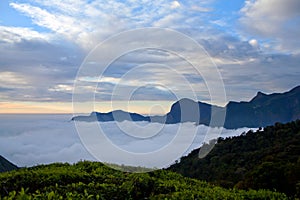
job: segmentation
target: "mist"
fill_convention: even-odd
[[[0,154],[15,164],[20,167],[57,162],[64,162],[73,163],[82,160],[100,161],[105,162],[128,165],[160,168],[165,167],[173,163],[182,156],[186,155],[194,149],[200,147],[203,143],[215,138],[236,136],[249,130],[249,128],[243,128],[232,130],[216,128],[211,128],[203,125],[197,126],[191,123],[175,124],[163,124],[143,122],[132,122],[126,121],[118,123],[116,122],[94,123],[80,122],[74,123],[71,119],[72,115],[0,115]],[[112,146],[125,154],[117,154],[106,147],[104,141],[97,138],[102,133]],[[169,153],[157,154],[162,156],[146,157],[152,153],[164,150],[168,148]],[[93,141],[89,144],[85,141]],[[97,146],[96,150],[93,145]]]

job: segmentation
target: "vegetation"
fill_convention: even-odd
[[[9,199],[67,199],[288,199],[284,194],[263,190],[252,190],[248,191],[233,189],[226,189],[211,185],[205,182],[185,177],[176,173],[164,170],[159,170],[147,173],[129,173],[118,171],[108,167],[101,163],[84,161],[73,165],[67,164],[58,164],[42,165],[30,168],[24,168],[9,172],[0,173],[0,199],[6,200]]]
[[[226,139],[219,138],[213,150],[203,159],[198,158],[199,149],[192,151],[188,156],[181,158],[180,162],[172,165],[169,169],[182,175],[208,181],[214,184],[228,188],[249,189],[266,189],[275,190],[286,194],[291,197],[300,197],[300,120],[285,124],[277,123],[273,126],[266,127],[255,132],[251,131],[244,133],[240,136]]]

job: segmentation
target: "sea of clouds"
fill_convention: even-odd
[[[156,123],[140,122],[130,122],[126,121],[118,123],[114,122],[108,122],[102,123],[94,122],[90,123],[86,122],[76,122],[70,121],[72,115],[0,115],[0,154],[12,162],[19,166],[31,166],[39,164],[44,164],[56,162],[66,162],[73,163],[82,160],[99,160],[105,162],[129,165],[149,167],[165,167],[178,160],[181,156],[186,155],[194,149],[200,147],[203,143],[220,136],[225,138],[238,135],[249,130],[249,128],[243,128],[232,130],[216,128],[210,128],[204,125],[196,126],[192,123],[174,124],[165,125]],[[105,137],[110,144],[125,153],[118,154],[110,150],[97,136],[104,133]],[[147,156],[154,152],[159,152],[169,146],[170,154],[162,153],[155,154],[153,158]],[[97,151],[93,151],[92,145],[85,141],[92,141],[96,146]],[[140,159],[142,154],[144,159]],[[96,154],[102,154],[98,157]]]

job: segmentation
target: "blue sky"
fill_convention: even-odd
[[[190,0],[182,1],[145,0],[141,1],[128,0],[120,1],[86,0],[72,1],[13,0],[7,1],[0,1],[0,112],[72,112],[72,96],[75,80],[85,80],[85,85],[81,92],[83,97],[86,91],[92,90],[95,94],[97,105],[95,109],[102,111],[107,111],[111,110],[110,100],[113,96],[117,103],[117,108],[145,113],[153,112],[157,113],[166,112],[169,107],[176,99],[176,93],[185,94],[187,87],[178,74],[185,79],[195,91],[197,100],[222,105],[226,102],[216,100],[212,101],[207,85],[203,77],[195,72],[189,65],[177,56],[169,52],[160,49],[152,50],[147,49],[131,52],[115,60],[99,80],[99,74],[87,77],[77,77],[77,73],[85,58],[96,45],[114,35],[137,28],[153,27],[173,29],[182,33],[195,40],[203,47],[217,67],[223,82],[227,101],[242,101],[251,99],[258,91],[269,93],[286,91],[299,84],[300,38],[300,2],[296,0],[240,0],[232,1],[212,0],[194,1]],[[119,85],[136,91],[132,96],[129,108],[124,103],[125,99],[120,95],[113,95],[113,89]],[[140,42],[137,35],[132,35],[128,42]],[[89,103],[82,98],[80,111],[86,112],[84,104]],[[172,75],[163,65],[175,71],[178,75]],[[160,109],[153,111],[153,105],[161,105]],[[91,88],[91,83],[98,83],[97,89]],[[110,46],[110,53],[119,46]],[[130,72],[131,76],[126,76],[126,81],[121,78]],[[160,39],[164,40],[164,35],[160,35]],[[202,65],[204,71],[209,69]],[[223,87],[216,84],[216,88]]]

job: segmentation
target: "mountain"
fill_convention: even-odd
[[[287,92],[283,93],[276,93],[268,95],[260,92],[249,102],[229,102],[226,106],[226,113],[225,128],[251,127],[262,127],[274,124],[274,123],[279,122],[286,123],[300,118],[300,86],[299,86]]]
[[[287,92],[283,93],[276,93],[268,95],[260,92],[251,100],[248,102],[229,102],[225,107],[221,107],[200,102],[196,102],[189,99],[182,99],[173,104],[169,113],[167,113],[166,122],[170,124],[182,122],[193,122],[206,125],[219,126],[218,124],[210,124],[211,117],[217,117],[226,112],[226,116],[224,126],[226,128],[232,129],[244,127],[262,127],[274,124],[274,123],[279,122],[286,123],[300,118],[300,86],[299,86]]]
[[[4,172],[11,171],[17,169],[18,169],[18,167],[10,162],[0,155],[0,172]]]
[[[192,100],[188,99],[181,99],[173,104],[169,113],[167,113],[167,118],[166,123],[170,123],[189,122],[194,122],[201,121],[200,123],[204,124],[208,124],[210,120],[211,116],[211,113],[212,105],[200,102],[196,102]]]
[[[250,131],[239,136],[224,139],[219,138],[216,144],[206,157],[199,159],[199,149],[195,149],[188,155],[181,158],[180,161],[170,166],[168,170],[176,172],[188,177],[200,179],[225,187],[243,189],[268,189],[286,193],[287,195],[300,197],[300,132],[300,119],[286,124],[277,123],[273,126],[269,126],[255,132]],[[200,148],[205,148],[207,144]]]
[[[114,111],[106,113],[93,112],[88,116],[76,116],[71,119],[71,120],[80,121],[87,121],[85,122],[98,121],[104,122],[113,121],[119,121],[119,122],[127,120],[130,121],[150,121],[150,117],[146,117],[142,115],[134,113],[131,113],[120,110],[115,110],[117,111]]]
[[[161,123],[172,124],[186,122],[194,122],[197,124],[201,124],[213,126],[223,126],[232,129],[243,127],[262,127],[271,125],[277,122],[281,122],[283,123],[295,120],[300,118],[300,86],[299,86],[287,92],[283,93],[265,94],[259,91],[253,99],[248,102],[229,102],[225,107],[221,107],[201,102],[196,102],[190,99],[185,98],[178,101],[173,104],[169,112],[163,116],[144,116],[134,113],[130,113],[118,110],[107,113],[92,112],[90,116],[77,116],[72,118],[72,120],[85,121],[125,121],[123,120],[140,121],[157,122]],[[212,122],[211,118],[217,118],[226,114],[224,125],[222,120]]]

